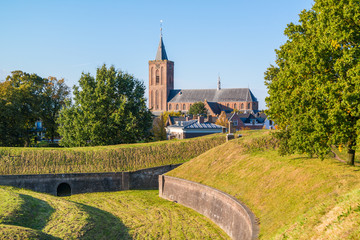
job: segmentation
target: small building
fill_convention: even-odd
[[[46,127],[45,129],[43,126],[43,122],[41,120],[37,120],[35,123],[34,127],[30,129],[30,133],[31,131],[35,137],[35,141],[37,141],[35,142],[45,140]]]
[[[216,133],[220,133],[223,132],[223,126],[220,126],[210,122],[204,122],[204,118],[202,117],[197,117],[199,118],[195,120],[183,121],[177,121],[175,124],[167,126],[166,129],[167,135],[167,139],[171,139],[176,138],[181,139],[197,137]]]
[[[239,131],[245,128],[244,122],[241,119],[239,115],[240,114],[234,113],[232,113],[228,118],[229,121],[233,123],[233,125],[237,132],[238,131]]]
[[[269,130],[276,129],[276,125],[275,125],[274,121],[268,118],[266,118],[264,122],[264,128],[267,129],[271,129]]]

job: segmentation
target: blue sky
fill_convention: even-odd
[[[223,88],[233,88],[250,87],[260,103],[260,109],[265,109],[265,99],[267,92],[264,82],[264,73],[269,65],[274,63],[275,57],[274,50],[286,41],[283,31],[288,23],[298,21],[298,14],[304,9],[311,9],[313,0],[273,0],[201,1],[159,1],[61,0],[22,0],[1,0],[0,5],[0,81],[5,79],[12,70],[19,70],[37,74],[43,77],[53,76],[64,79],[70,87],[77,84],[82,72],[89,72],[94,75],[97,67],[105,63],[132,74],[148,86],[148,61],[155,58],[160,35],[159,30],[160,20],[163,20],[163,36],[168,58],[175,62],[175,88],[189,89],[206,88],[216,88],[218,74],[220,74]]]

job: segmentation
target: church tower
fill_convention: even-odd
[[[158,115],[162,112],[167,111],[167,102],[170,91],[174,89],[174,62],[168,60],[162,36],[162,28],[160,28],[160,40],[155,60],[150,60],[149,63],[149,107],[154,114]]]

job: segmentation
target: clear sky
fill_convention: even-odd
[[[210,0],[154,1],[68,0],[0,0],[0,81],[5,79],[11,71],[20,70],[30,73],[35,73],[43,77],[53,76],[59,78],[63,78],[70,87],[77,84],[82,72],[96,73],[96,68],[105,63],[132,74],[148,86],[148,60],[154,60],[159,41],[160,20],[163,20],[163,37],[168,59],[175,62],[175,88],[179,89],[216,88],[218,73],[221,78],[222,88],[236,88],[249,87],[260,102],[260,109],[266,109],[264,100],[267,94],[264,82],[264,73],[269,65],[274,63],[275,57],[274,50],[286,41],[283,31],[288,23],[298,21],[298,14],[304,9],[311,9],[313,0],[254,0],[214,1]]]

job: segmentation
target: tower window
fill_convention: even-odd
[[[183,104],[183,110],[186,110],[186,106],[187,105]]]
[[[156,73],[156,77],[155,80],[156,78],[155,82],[157,86],[158,85],[160,81],[159,71],[157,68]]]
[[[169,110],[172,110],[172,106],[173,105],[169,104]]]
[[[237,109],[237,104],[234,104],[234,109]]]
[[[180,105],[176,104],[176,110],[179,110],[179,106]]]
[[[244,104],[242,102],[241,106],[241,109],[244,109]]]
[[[159,106],[159,100],[158,91],[155,91],[155,110],[158,110]]]
[[[250,103],[248,103],[248,109],[250,109]]]

